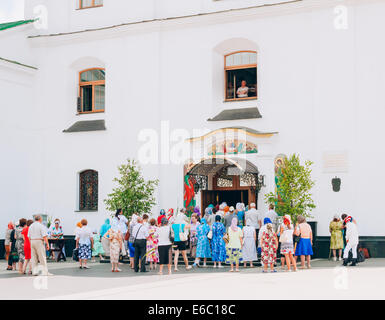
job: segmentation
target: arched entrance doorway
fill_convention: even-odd
[[[185,165],[185,207],[199,205],[203,211],[209,204],[218,204],[225,202],[230,206],[235,206],[239,202],[245,203],[245,205],[252,203],[258,203],[258,193],[260,189],[260,181],[258,168],[248,160],[239,158],[219,157],[214,157],[201,160],[198,164]]]

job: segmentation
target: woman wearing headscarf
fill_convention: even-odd
[[[310,262],[310,258],[313,254],[312,245],[313,238],[311,226],[307,223],[305,217],[300,214],[297,218],[297,222],[294,234],[301,237],[296,247],[295,256],[301,256],[301,269],[305,269],[305,259],[306,257],[307,267],[309,270],[311,267]]]
[[[189,227],[186,222],[186,217],[181,211],[176,218],[175,222],[172,226],[172,233],[174,236],[175,258],[174,256],[174,271],[178,271],[178,266],[179,252],[181,252],[187,270],[191,269],[192,268],[188,263],[187,255],[186,250],[186,241],[180,238],[181,235],[186,237]]]
[[[5,243],[4,241],[5,251],[6,255],[5,256],[6,261],[8,261],[8,259],[10,251],[10,235],[13,229],[14,229],[14,225],[13,222],[9,222],[5,233]],[[12,270],[12,267],[11,269],[7,268],[7,270]]]
[[[167,212],[167,217],[166,217],[170,225],[174,223],[175,221],[174,213],[174,209],[172,208],[170,208]]]
[[[213,214],[213,208],[209,206],[205,210],[204,218],[206,219],[207,223],[207,224],[211,226],[215,221],[214,219],[215,219],[214,215]]]
[[[343,224],[338,214],[336,214],[333,219],[330,223],[329,227],[329,231],[331,235],[330,242],[330,250],[332,250],[333,254],[333,260],[337,262],[337,249],[339,254],[338,261],[342,261],[342,250],[344,247],[343,235],[342,231],[343,227]]]
[[[111,219],[107,218],[102,226],[101,225],[100,232],[99,231],[100,235],[101,242],[103,249],[105,255],[108,256],[110,255],[109,250],[109,243],[108,239],[103,236],[108,232],[108,231],[111,227],[110,220]]]
[[[199,219],[201,216],[201,214],[199,206],[196,206],[193,211],[193,213],[195,213]]]
[[[266,230],[262,232],[262,237],[261,241],[262,247],[261,246],[262,251],[261,256],[263,267],[263,272],[267,272],[268,266],[269,264],[271,272],[276,272],[275,268],[274,270],[274,265],[276,261],[276,257],[278,246],[278,240],[276,235],[274,231],[273,230],[273,226],[270,222],[266,226]]]
[[[99,256],[100,260],[103,261],[104,261],[103,254],[104,254],[104,250],[102,245],[101,242],[101,238],[97,231],[97,229],[94,229],[93,232],[93,239],[94,243],[92,251],[92,258],[93,258],[92,262],[93,262],[97,261],[95,259],[96,256]]]
[[[54,224],[52,224],[49,230],[50,238],[59,240],[60,239],[64,239],[64,234],[63,229],[60,223],[60,219],[56,218],[54,221]],[[55,242],[56,243],[51,243],[51,249],[55,249],[55,250],[59,249],[59,245]],[[59,255],[59,252],[55,251],[54,250],[55,259],[57,259]],[[62,252],[65,258],[65,249],[63,246],[62,251]]]
[[[291,222],[291,218],[289,215],[285,215],[283,221],[283,223],[280,228],[280,252],[283,257],[284,257],[287,267],[287,271],[290,272],[291,270],[291,265],[293,266],[293,270],[297,272],[296,262],[294,256],[294,247],[293,236],[294,228]],[[282,265],[284,265],[283,262]]]
[[[226,263],[230,265],[230,272],[234,272],[234,263],[236,267],[235,271],[239,273],[239,263],[242,262],[242,249],[243,234],[242,230],[237,225],[239,220],[235,217],[231,220],[231,224],[228,230],[228,239],[229,239],[226,250]]]
[[[193,213],[191,217],[190,230],[190,253],[190,257],[192,258],[196,258],[196,252],[198,239],[197,236],[197,228],[200,224],[196,215],[194,214]]]
[[[123,244],[123,239],[120,228],[117,222],[113,220],[111,227],[104,236],[109,241],[110,245],[109,252],[110,250],[110,256],[111,268],[112,266],[111,272],[118,272],[122,271],[118,268],[120,252],[122,250]]]
[[[250,267],[253,267],[253,261],[257,261],[257,257],[256,240],[257,240],[255,227],[251,226],[251,220],[247,218],[246,225],[243,229],[242,229],[244,237],[243,238],[242,257],[244,264],[245,269],[247,266],[247,262],[251,263],[250,264]]]
[[[242,229],[244,227],[245,223],[245,205],[242,203],[237,203],[236,206],[237,214],[236,212],[238,219],[238,226]]]
[[[226,232],[226,230],[224,226],[221,222],[221,217],[219,216],[215,216],[215,223],[213,223],[212,228],[212,237],[211,244],[212,256],[212,260],[214,263],[214,268],[216,268],[218,263],[218,268],[223,268],[222,264],[220,263],[225,262],[226,258],[226,245],[223,238]]]
[[[202,217],[201,222],[201,223],[197,228],[197,240],[198,238],[196,253],[196,258],[194,263],[193,266],[198,266],[199,268],[199,264],[200,258],[203,258],[204,262],[203,267],[207,267],[207,258],[211,258],[210,242],[209,241],[208,236],[207,236],[210,230],[210,226],[207,223],[206,219]]]
[[[172,272],[171,271],[172,266],[170,258],[171,240],[170,241],[171,232],[171,228],[167,219],[168,218],[163,218],[161,221],[161,225],[158,229],[157,231],[158,237],[158,244],[159,260],[160,268],[158,274],[162,275],[163,273],[163,268],[166,264],[168,268],[168,272],[169,276]]]
[[[272,222],[270,218],[266,217],[263,221],[263,225],[261,227],[258,232],[258,245],[257,252],[259,256],[261,256],[261,252],[262,236],[263,232],[265,232],[267,227],[267,224],[271,223],[272,225]]]
[[[164,209],[162,209],[161,208],[160,213],[157,219],[158,226],[162,225],[161,224],[161,220],[164,218],[166,218],[166,213]]]

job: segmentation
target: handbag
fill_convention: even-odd
[[[174,243],[174,233],[172,227],[170,227],[170,229],[169,238],[171,243]]]
[[[210,241],[212,239],[213,235],[213,233],[211,229],[210,230],[207,235],[207,237]]]
[[[136,240],[138,234],[140,230],[143,226],[144,225],[141,225],[138,230],[135,236],[135,237],[133,242],[135,247],[135,243],[137,242],[137,238]]]
[[[187,241],[187,236],[181,229],[181,223],[179,226],[179,237],[180,241],[184,242]]]
[[[223,237],[224,242],[227,244],[229,243],[229,235],[226,233]]]
[[[73,260],[78,262],[79,260],[79,249],[77,248],[76,247],[73,251],[72,258]]]
[[[15,262],[19,262],[19,256],[17,251],[12,251],[10,254],[11,258],[12,256],[12,261]]]

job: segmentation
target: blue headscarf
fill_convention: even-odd
[[[264,218],[264,225],[269,224],[267,223],[272,223],[271,219],[269,218]]]
[[[108,217],[105,221],[105,223],[101,226],[100,233],[100,237],[102,238],[108,231],[111,227],[110,223],[110,219]]]

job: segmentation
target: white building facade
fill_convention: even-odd
[[[263,195],[275,189],[275,161],[279,155],[299,154],[302,160],[313,160],[314,198],[317,208],[311,213],[318,224],[318,235],[327,237],[329,224],[334,214],[348,213],[358,220],[360,235],[382,237],[384,233],[385,216],[380,201],[383,191],[379,160],[385,157],[385,150],[382,146],[385,78],[385,44],[376,36],[385,26],[385,1],[313,0],[294,1],[264,0],[148,0],[144,1],[122,0],[30,0],[25,2],[25,20],[40,17],[40,20],[0,31],[1,150],[1,193],[0,238],[4,237],[6,222],[38,213],[61,218],[65,234],[72,234],[77,221],[85,217],[97,229],[111,213],[106,210],[103,200],[114,186],[112,180],[118,174],[117,167],[129,158],[138,159],[152,138],[159,142],[152,162],[140,164],[146,179],[160,179],[153,215],[161,209],[183,205],[183,179],[189,160],[172,153],[184,144],[196,152],[196,162],[216,154],[228,164],[237,166],[241,157],[247,167],[265,179],[257,198],[259,211],[267,211]],[[81,174],[88,171],[87,179],[97,179],[97,191],[85,188],[97,201],[97,207],[87,206],[81,198]],[[249,89],[247,98],[239,98],[235,91],[246,76]],[[228,141],[240,152],[219,150]],[[333,191],[332,180],[340,177],[341,185],[339,192]],[[212,190],[214,170],[209,172],[207,190]],[[200,190],[196,196],[197,206],[204,202]],[[250,191],[242,197],[247,202],[253,198]],[[234,134],[242,135],[234,141]],[[213,149],[212,140],[219,149]]]

